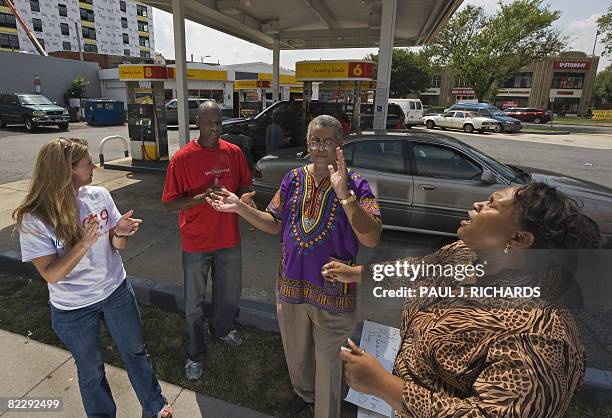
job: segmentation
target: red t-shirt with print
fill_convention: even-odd
[[[240,188],[249,187],[252,181],[248,166],[242,152],[239,147],[220,139],[218,147],[214,148],[201,147],[196,138],[175,153],[168,167],[162,199],[166,203],[178,198],[197,195],[202,193],[216,183],[234,193]],[[183,252],[207,252],[219,249],[234,247],[240,243],[240,239],[237,214],[231,213],[223,213],[215,210],[205,202],[192,208],[179,211],[179,222]]]

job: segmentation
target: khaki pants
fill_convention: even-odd
[[[277,313],[284,349],[292,386],[297,395],[307,402],[315,402],[315,418],[340,418],[342,364],[339,354],[341,345],[351,336],[356,324],[355,314],[341,314],[324,311],[306,303],[300,304],[291,304],[277,300]]]

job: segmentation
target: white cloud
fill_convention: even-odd
[[[599,16],[598,14],[593,14],[587,18],[571,21],[566,28],[561,28],[562,32],[569,36],[568,49],[572,50],[581,51],[590,54],[593,52],[593,47],[597,30],[597,25],[596,21]],[[598,69],[600,70],[611,64],[610,57],[601,57],[599,63]],[[595,49],[595,54],[600,55],[603,50],[603,47],[600,41],[599,37]]]

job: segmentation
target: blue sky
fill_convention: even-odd
[[[269,50],[198,24],[188,21],[186,29],[187,58],[193,53],[195,61],[199,61],[201,56],[211,55],[205,61],[214,62],[218,61],[222,64],[230,64],[257,61],[272,62],[272,52]],[[552,8],[563,12],[557,24],[562,32],[570,37],[569,47],[573,50],[580,50],[591,54],[595,38],[597,17],[606,12],[611,0],[555,0],[550,2]],[[360,49],[281,51],[281,66],[286,68],[293,69],[296,61],[314,59],[336,59],[340,58],[359,59],[371,52],[376,52],[376,49]],[[174,58],[172,22],[171,14],[155,9],[153,14],[154,24],[155,50],[162,53],[166,58]],[[466,0],[461,7],[470,4],[479,5],[492,12],[497,8],[497,2],[493,0]],[[610,57],[604,57],[600,60],[599,71],[611,63]],[[600,54],[602,47],[599,43],[595,50],[596,55]]]

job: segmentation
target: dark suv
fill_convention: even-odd
[[[545,109],[535,108],[525,108],[516,107],[512,108],[504,109],[504,113],[511,117],[515,118],[524,122],[532,122],[537,124],[549,122],[551,119],[551,112]]]
[[[69,114],[68,110],[55,104],[44,96],[36,94],[16,93],[0,93],[0,127],[4,127],[8,124],[23,124],[28,131],[33,131],[39,126],[57,125],[62,130],[67,130],[69,125]]]
[[[290,138],[289,147],[302,145],[304,133],[304,114],[302,110],[303,103],[299,101],[285,101],[274,103],[254,117],[233,119],[223,121],[222,133],[232,135],[245,135],[252,138],[253,150],[253,157],[255,161],[266,155],[266,149],[265,136],[267,127],[272,121],[272,117],[275,112],[280,113],[281,125]],[[336,115],[346,113],[346,104],[342,103],[311,101],[309,105],[309,117],[313,118],[321,114]],[[387,129],[404,129],[404,113],[398,105],[389,103],[387,121]],[[365,103],[361,105],[361,129],[372,129],[373,115],[373,105]]]
[[[522,125],[519,120],[509,116],[496,107],[488,103],[477,103],[459,102],[454,104],[449,108],[444,111],[470,111],[475,113],[479,116],[483,116],[497,120],[499,123],[495,128],[495,132],[517,132],[522,129]]]

